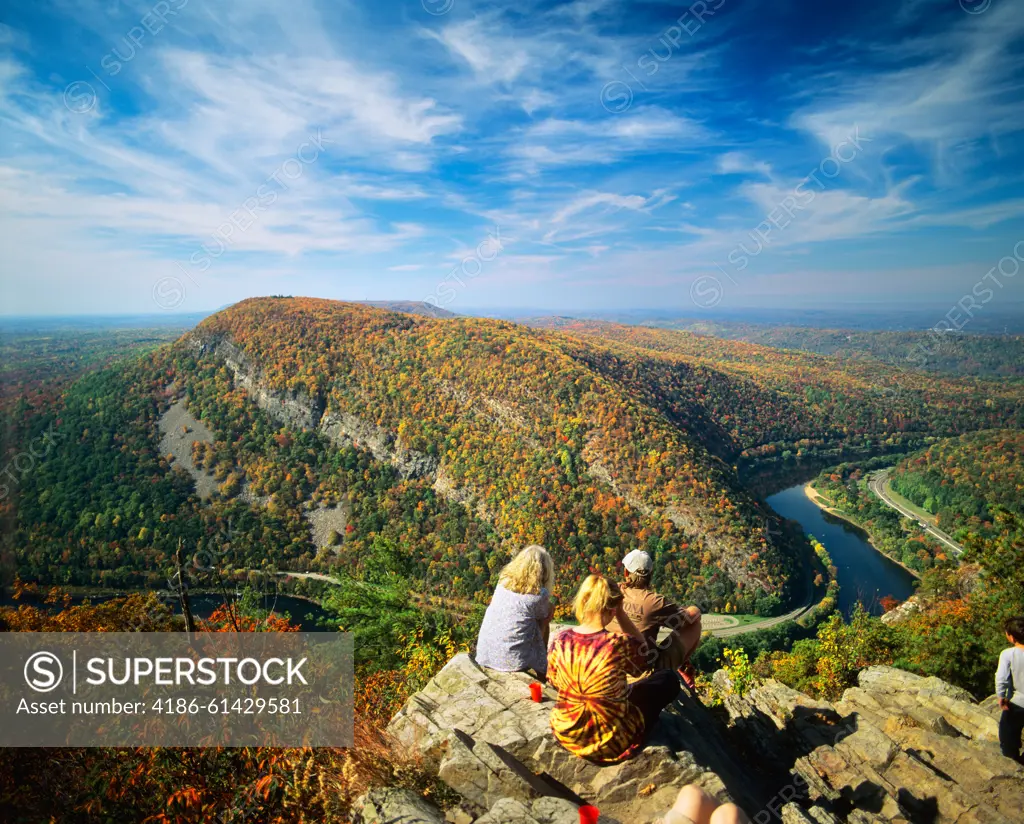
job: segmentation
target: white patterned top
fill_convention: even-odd
[[[482,666],[505,672],[535,670],[540,676],[546,676],[547,664],[547,654],[541,628],[541,622],[551,617],[550,597],[546,588],[539,595],[518,594],[499,584],[484,616],[477,642],[476,661]]]

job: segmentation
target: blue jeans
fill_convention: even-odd
[[[1001,749],[1003,755],[1023,764],[1024,760],[1021,756],[1021,739],[1024,728],[1024,708],[1011,702],[1010,709],[1001,712],[999,724],[999,741]]]

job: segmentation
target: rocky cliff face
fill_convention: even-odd
[[[785,766],[792,788],[801,799],[801,810],[792,812],[792,822],[833,820],[814,815],[815,810],[826,811],[838,821],[904,822],[993,822],[1019,822],[1024,808],[1024,768],[1001,756],[997,742],[998,709],[992,699],[978,705],[967,692],[935,678],[924,678],[889,667],[871,667],[860,674],[858,687],[848,689],[835,705],[813,699],[771,680],[742,698],[726,697],[733,742],[754,762]],[[776,803],[787,800],[783,789],[775,794]]]
[[[555,691],[545,687],[543,704],[531,702],[527,675],[498,673],[478,667],[468,655],[459,655],[407,703],[388,728],[400,747],[420,754],[463,799],[461,807],[444,813],[401,790],[374,791],[357,804],[356,821],[371,824],[399,821],[409,824],[577,824],[580,803],[598,806],[603,824],[647,824],[659,821],[682,785],[696,783],[720,799],[740,803],[756,824],[830,824],[847,821],[859,824],[907,823],[1010,824],[1021,821],[1024,808],[1024,768],[1000,755],[996,741],[997,710],[991,702],[976,704],[966,692],[940,681],[885,667],[868,668],[835,706],[809,697],[770,680],[743,696],[727,695],[723,712],[715,714],[688,693],[663,713],[658,730],[635,760],[602,768],[571,756],[554,741],[547,726]],[[715,680],[726,693],[730,686],[722,671]]]
[[[402,477],[436,477],[438,469],[437,460],[423,453],[402,447],[393,432],[341,410],[328,409],[324,399],[299,392],[287,392],[269,387],[263,378],[258,364],[244,351],[229,340],[193,333],[187,341],[198,357],[209,357],[223,363],[233,375],[236,385],[243,387],[258,406],[274,419],[290,427],[309,430],[319,430],[333,443],[341,447],[355,445],[372,453],[377,460],[395,465]]]

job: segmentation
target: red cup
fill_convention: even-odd
[[[580,824],[597,824],[600,814],[600,812],[598,808],[588,805],[584,805],[579,808],[579,820]]]
[[[532,700],[537,703],[541,703],[543,695],[542,692],[542,686],[539,682],[534,682],[529,685]]]

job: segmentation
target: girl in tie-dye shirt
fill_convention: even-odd
[[[575,604],[579,627],[564,630],[554,640],[548,656],[548,680],[558,690],[559,699],[551,715],[551,725],[555,737],[569,752],[597,763],[615,763],[632,757],[641,747],[646,734],[653,728],[662,709],[676,699],[680,686],[674,672],[665,669],[629,685],[626,674],[635,670],[635,657],[642,637],[621,609],[622,598],[617,586],[601,576],[591,574],[582,585]],[[627,635],[610,632],[603,628],[615,617]]]

